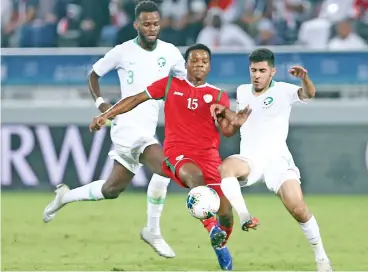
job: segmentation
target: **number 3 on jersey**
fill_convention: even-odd
[[[134,72],[130,70],[126,73],[128,74],[127,79],[128,80],[126,80],[128,84],[132,84],[134,80]]]
[[[188,98],[187,100],[188,102],[188,106],[187,104],[188,109],[194,110],[198,108],[198,99],[196,98]]]

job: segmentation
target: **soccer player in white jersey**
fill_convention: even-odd
[[[175,257],[175,253],[162,237],[159,223],[168,186],[170,179],[165,177],[162,171],[162,164],[164,157],[162,149],[155,137],[155,133],[158,120],[160,102],[152,100],[140,105],[127,114],[118,116],[112,123],[111,138],[114,145],[114,150],[110,151],[109,155],[114,161],[113,169],[107,180],[98,180],[84,186],[71,190],[65,185],[59,185],[56,191],[56,197],[46,208],[44,212],[44,221],[48,222],[52,220],[59,209],[68,203],[79,201],[86,201],[108,199],[115,199],[130,183],[134,175],[143,164],[147,166],[155,173],[150,181],[147,192],[147,225],[141,232],[141,238],[153,247],[158,254],[168,258]],[[99,78],[112,70],[117,70],[120,82],[122,99],[136,94],[154,82],[166,76],[171,72],[179,76],[186,76],[185,62],[180,52],[173,44],[167,43],[158,39],[160,28],[160,15],[157,5],[151,1],[143,1],[137,4],[135,12],[136,19],[134,25],[138,33],[137,38],[116,46],[93,65],[93,69],[89,75],[89,87],[97,108],[102,112],[106,111],[111,105],[105,102],[100,95]]]
[[[234,126],[234,133],[239,125],[241,135],[240,154],[231,156],[225,159],[219,169],[222,180],[221,185],[223,192],[239,215],[241,226],[251,218],[241,192],[239,181],[244,181],[249,186],[262,180],[270,190],[277,194],[290,214],[299,222],[301,228],[314,251],[317,264],[318,271],[332,271],[332,267],[324,249],[318,225],[314,216],[310,213],[304,200],[300,183],[300,174],[286,143],[289,126],[289,119],[292,106],[296,103],[304,101],[315,96],[315,88],[306,70],[300,66],[294,66],[288,72],[301,80],[301,87],[296,85],[283,82],[277,82],[273,80],[276,71],[273,52],[267,49],[258,49],[249,54],[251,84],[240,85],[237,89],[237,96],[238,110],[251,108],[252,112],[247,120],[221,105],[216,105],[211,109],[213,116],[224,115]]]

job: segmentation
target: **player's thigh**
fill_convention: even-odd
[[[165,176],[165,174],[162,168],[162,165],[165,159],[162,148],[157,142],[155,143],[152,142],[144,148],[142,153],[139,158],[140,162],[141,163],[145,165],[153,172],[159,175],[164,176]]]
[[[296,185],[300,188],[300,172],[297,166],[295,165],[291,155],[281,156],[272,158],[268,160],[264,163],[264,180],[268,189],[272,191],[277,194],[285,182],[291,180],[295,181]]]
[[[246,158],[240,155],[233,155],[228,157],[220,164],[219,171],[222,179],[225,178],[230,177],[234,177],[238,178],[242,180],[247,178],[250,172],[251,167],[250,165],[250,161]]]
[[[190,189],[198,186],[205,185],[205,183],[202,169],[200,167],[194,160],[190,159],[183,159],[177,166],[177,175],[182,183],[188,187]]]

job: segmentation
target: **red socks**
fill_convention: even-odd
[[[215,217],[214,216],[208,219],[202,220],[201,221],[203,225],[207,230],[210,233],[213,227],[217,225],[217,221]]]
[[[225,231],[227,235],[226,238],[225,243],[224,241],[223,246],[226,244],[232,232],[233,226],[229,227],[222,226],[220,225],[221,230]]]

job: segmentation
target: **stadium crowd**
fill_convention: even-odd
[[[220,47],[249,49],[255,46],[292,45],[301,45],[308,49],[357,50],[367,48],[368,34],[368,0],[159,0],[154,0],[159,3],[162,19],[162,28],[160,38],[179,46],[185,46],[197,42],[203,43],[213,48]],[[1,47],[85,47],[112,46],[136,37],[136,32],[133,26],[134,16],[134,8],[138,0],[1,0]]]

